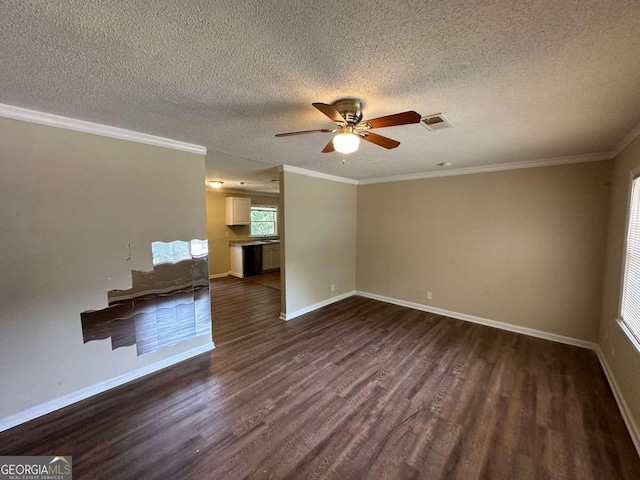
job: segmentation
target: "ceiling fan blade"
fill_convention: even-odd
[[[398,147],[401,143],[397,141],[371,132],[362,132],[360,135],[361,138],[367,141],[383,147],[388,149],[392,149]]]
[[[312,105],[333,121],[338,123],[342,122],[343,123],[347,123],[340,113],[336,110],[334,106],[332,105],[321,103],[315,102],[317,103],[312,103]]]
[[[335,151],[333,143],[333,139],[331,139],[321,152],[324,153],[329,153]]]
[[[386,116],[364,121],[361,123],[370,125],[371,129],[418,123],[421,121],[421,115],[414,111],[409,111]]]
[[[326,129],[317,129],[315,130],[302,131],[283,133],[277,134],[274,136],[279,137],[283,137],[299,135],[314,133],[329,133],[334,131],[336,130]]]

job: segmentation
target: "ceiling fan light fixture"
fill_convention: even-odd
[[[311,104],[337,125],[337,128],[300,131],[276,134],[276,137],[285,137],[316,133],[329,133],[338,132],[338,134],[327,143],[321,153],[330,153],[335,151],[345,154],[353,153],[357,150],[361,139],[389,150],[399,146],[400,142],[384,136],[371,132],[372,129],[420,123],[422,116],[413,110],[362,121],[362,110],[363,102],[355,98],[344,98],[335,101],[332,105],[318,102]]]
[[[345,154],[353,153],[358,149],[360,141],[360,137],[352,133],[340,133],[333,138],[333,144],[336,151]]]

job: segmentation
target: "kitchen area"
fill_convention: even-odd
[[[254,238],[233,240],[229,241],[230,251],[230,264],[229,275],[241,278],[249,277],[266,273],[272,273],[280,269],[280,241],[277,236],[277,207],[263,206],[253,207],[251,198],[235,197],[225,197],[225,211],[226,225],[230,227],[251,225],[250,234]],[[267,232],[257,239],[255,233]],[[272,222],[274,225],[261,225]]]
[[[280,322],[281,280],[280,274],[281,248],[278,232],[278,215],[279,195],[256,192],[218,191],[207,189],[207,218],[213,341],[217,345],[223,344]]]
[[[270,239],[266,238],[262,240],[236,243],[230,245],[230,269],[229,274],[236,277],[241,278],[249,277],[266,273],[272,273],[280,270],[280,241],[276,239]]]
[[[206,194],[207,206],[207,231],[209,255],[209,271],[211,280],[231,275],[240,278],[249,277],[257,273],[277,270],[280,266],[281,255],[278,231],[278,207],[280,199],[279,194],[253,193],[241,193],[234,191],[222,191],[207,189]],[[234,252],[238,245],[246,245],[253,257],[245,263],[243,253]],[[244,264],[251,267],[252,274],[244,274]],[[242,260],[241,265],[235,260]],[[258,249],[252,247],[264,247]]]

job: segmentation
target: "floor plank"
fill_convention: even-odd
[[[280,272],[278,271],[241,279],[231,276],[214,279],[210,281],[212,335],[214,343],[217,346],[230,342],[249,334],[284,322],[280,318]]]
[[[640,479],[640,462],[596,356],[592,351],[477,325],[359,297],[352,297],[288,322],[274,323],[219,345],[214,351],[0,434],[0,455],[72,454],[75,478],[254,478],[258,479],[337,478],[519,479],[523,478]],[[268,302],[258,290],[271,289],[257,283],[228,281],[212,282],[212,290],[225,291],[225,303],[217,303],[219,319],[241,315],[257,318]],[[244,313],[239,314],[230,297],[245,300]]]

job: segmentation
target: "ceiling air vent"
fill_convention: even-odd
[[[424,127],[430,131],[434,131],[454,127],[453,123],[442,113],[437,114],[429,115],[422,118],[421,123]]]

